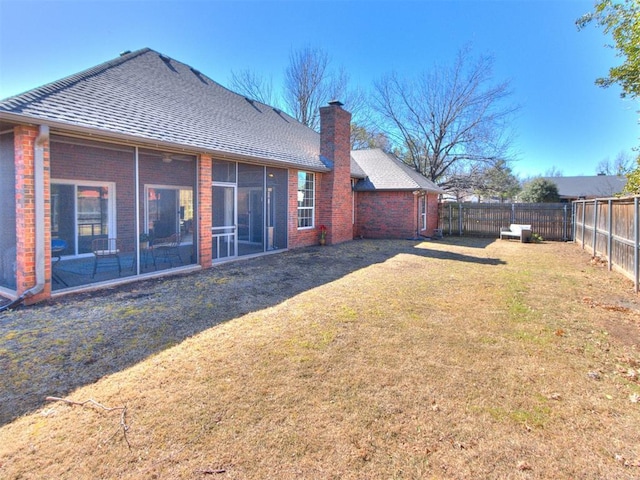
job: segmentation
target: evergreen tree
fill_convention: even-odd
[[[520,196],[520,200],[527,203],[552,203],[559,202],[560,200],[558,189],[556,183],[540,177],[532,180],[525,185]]]

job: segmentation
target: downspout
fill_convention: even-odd
[[[16,307],[26,299],[43,291],[45,284],[45,212],[44,189],[44,147],[49,139],[49,126],[40,124],[39,133],[35,140],[34,151],[34,196],[35,218],[35,252],[36,284],[31,288],[25,291],[22,295],[12,302],[0,308],[0,312]]]

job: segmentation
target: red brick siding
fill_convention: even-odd
[[[17,294],[20,295],[36,285],[35,232],[35,214],[34,153],[35,141],[38,135],[38,128],[31,126],[19,126],[14,128],[14,154],[16,174],[16,240]],[[50,217],[49,146],[47,141],[44,145],[44,186],[45,210],[45,283],[44,290],[39,294],[27,299],[25,303],[30,304],[49,297],[51,292],[50,245]]]
[[[192,187],[195,185],[196,171],[196,165],[195,158],[191,161],[187,161],[175,160],[169,163],[164,163],[157,154],[151,154],[139,152],[139,173],[141,193],[143,193],[145,184]],[[209,184],[209,189],[211,188],[211,184]]]
[[[353,239],[352,212],[351,170],[350,159],[350,126],[351,114],[336,104],[320,108],[321,124],[320,155],[333,162],[333,167],[331,171],[323,175],[322,188],[317,189],[318,220],[317,225],[324,224],[327,228],[327,244],[334,244],[339,243]]]
[[[204,269],[212,265],[212,235],[211,231],[212,225],[212,157],[208,155],[202,154],[198,161],[197,211],[195,214],[197,218],[198,246],[199,263]]]
[[[133,251],[136,245],[135,208],[135,154],[133,148],[103,146],[99,144],[92,145],[68,143],[63,141],[53,141],[51,146],[52,158],[51,172],[54,179],[59,180],[106,182],[113,182],[116,186],[116,204],[117,236],[123,241],[123,251]],[[139,182],[140,202],[138,206],[142,231],[144,222],[144,188],[145,184],[179,186],[195,186],[195,162],[174,161],[170,163],[163,163],[160,156],[139,152]]]
[[[116,186],[116,222],[117,236],[123,243],[123,251],[133,251],[135,247],[135,175],[134,150],[126,147],[122,149],[106,148],[96,145],[73,144],[54,140],[51,144],[51,177],[55,180],[89,181],[96,182],[113,182]]]
[[[322,189],[325,178],[325,174],[315,173],[315,203],[316,207],[315,214],[315,228],[307,229],[298,229],[298,205],[297,201],[298,183],[298,170],[288,170],[288,190],[289,194],[288,205],[289,214],[288,227],[288,244],[289,248],[296,248],[305,246],[318,245],[320,234],[318,228],[321,224],[318,214],[319,208],[319,193]]]
[[[376,192],[358,192],[357,219],[357,225],[356,229],[357,235],[366,238],[410,238],[415,237],[417,224],[417,204],[416,197],[409,191],[378,191]]]

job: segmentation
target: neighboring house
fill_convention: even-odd
[[[623,176],[607,175],[598,175],[594,176],[572,176],[544,177],[544,179],[556,184],[561,201],[568,202],[575,200],[582,199],[603,198],[612,197],[622,192],[627,182],[627,178]]]
[[[428,236],[437,225],[436,186],[378,150],[371,157],[384,157],[383,162],[369,161],[367,153],[349,151],[350,114],[336,101],[320,109],[322,131],[318,134],[279,110],[229,91],[193,68],[149,49],[132,52],[82,72],[0,102],[0,293],[13,298],[24,296],[31,302],[50,297],[52,291],[65,291],[163,273],[209,267],[216,262],[317,244],[320,225],[326,226],[329,245],[351,240],[356,236],[405,238],[419,233]],[[379,169],[394,177],[384,184]],[[116,239],[110,244],[97,244],[105,239]]]

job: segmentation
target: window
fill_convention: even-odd
[[[315,178],[313,173],[303,172],[298,172],[298,189],[297,193],[298,205],[298,228],[314,228],[315,198]]]
[[[51,233],[53,238],[59,238],[67,241],[68,249],[61,254],[66,255],[77,255],[91,253],[91,241],[96,238],[116,237],[115,224],[115,185],[111,183],[84,182],[80,183],[57,181],[53,180],[51,187]]]
[[[427,228],[427,196],[426,194],[420,198],[420,213],[421,225],[421,230],[426,230]]]

